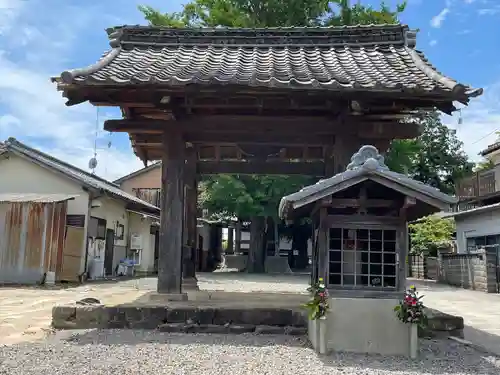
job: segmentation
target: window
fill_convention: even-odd
[[[124,225],[122,224],[117,223],[116,234],[115,236],[117,240],[123,240],[124,236]]]
[[[329,285],[353,287],[380,287],[395,288],[397,280],[397,257],[396,230],[390,229],[362,229],[330,228],[329,233],[329,260],[328,281]]]
[[[94,237],[98,239],[105,239],[106,233],[106,220],[98,218],[92,217],[91,216],[89,223],[89,228],[88,232],[90,237]]]
[[[500,235],[491,235],[487,236],[468,237],[466,240],[467,252],[473,252],[479,249],[484,247],[489,248],[500,245]]]
[[[141,250],[131,250],[129,253],[128,260],[133,261],[134,265],[140,265],[141,261]]]

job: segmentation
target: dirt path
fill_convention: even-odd
[[[70,303],[86,297],[92,297],[112,303],[118,303],[124,300],[134,300],[150,290],[142,285],[138,289],[133,281],[124,281],[128,284],[116,283],[90,284],[72,288],[62,289],[49,289],[32,287],[14,288],[0,288],[0,344],[10,344],[19,342],[36,340],[42,338],[51,331],[50,327],[52,307],[57,304]]]

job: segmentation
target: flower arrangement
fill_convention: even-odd
[[[396,312],[398,319],[404,323],[415,324],[424,328],[427,323],[427,317],[424,311],[425,306],[422,301],[423,296],[418,296],[415,286],[411,286],[409,290],[406,291],[403,299],[394,307],[394,311]]]
[[[311,300],[302,306],[308,311],[308,315],[310,320],[322,319],[326,319],[326,314],[329,308],[328,299],[328,292],[325,286],[323,278],[319,278],[318,282],[312,283],[308,290],[311,296]]]

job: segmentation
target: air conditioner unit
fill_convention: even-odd
[[[130,244],[130,249],[133,250],[138,250],[142,249],[142,236],[137,234],[133,234],[131,235]]]

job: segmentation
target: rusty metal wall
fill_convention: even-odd
[[[67,202],[49,203],[42,203],[26,202],[24,203],[0,203],[0,283],[17,283],[28,284],[40,282],[47,271],[55,272],[59,271],[64,245]]]

